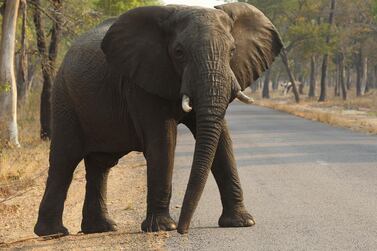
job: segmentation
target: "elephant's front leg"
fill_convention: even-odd
[[[176,230],[176,222],[171,218],[169,210],[172,186],[172,174],[174,162],[174,154],[176,142],[176,135],[177,125],[175,121],[171,120],[165,120],[161,126],[154,124],[152,128],[145,133],[147,146],[144,153],[147,161],[147,181],[148,185],[147,200],[147,215],[141,226],[142,230],[146,232],[165,231]]]
[[[220,192],[222,205],[223,205],[223,211],[218,223],[222,227],[247,227],[255,224],[253,217],[249,214],[244,205],[243,200],[243,194],[236,166],[235,158],[234,157],[232,143],[226,123],[224,123],[224,127],[222,131],[212,167],[211,170],[214,176]],[[196,138],[196,133],[195,116],[194,116],[182,122],[188,127]]]
[[[222,227],[247,227],[255,224],[253,217],[247,212],[243,202],[243,194],[238,174],[234,157],[232,144],[226,124],[225,123],[219,142],[218,147],[212,167],[212,171],[218,186],[220,193],[223,207],[223,211],[218,223]]]

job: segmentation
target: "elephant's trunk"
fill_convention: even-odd
[[[223,120],[229,100],[230,90],[224,90],[226,86],[223,82],[219,84],[216,80],[217,83],[210,83],[210,90],[202,90],[194,98],[196,117],[196,143],[191,172],[184,199],[178,226],[178,232],[182,234],[187,233],[191,219],[196,208],[202,193],[212,165],[223,125]]]

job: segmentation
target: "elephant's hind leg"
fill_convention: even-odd
[[[45,192],[40,205],[38,219],[34,229],[34,231],[38,236],[55,235],[67,235],[68,231],[63,225],[62,219],[64,204],[67,194],[68,189],[71,183],[74,171],[78,164],[83,159],[83,149],[79,124],[73,113],[67,113],[64,120],[56,120],[53,126],[53,132],[50,153],[50,164]]]
[[[98,233],[103,232],[116,231],[116,225],[114,221],[109,218],[106,202],[107,196],[107,181],[110,168],[117,164],[119,158],[111,154],[101,153],[93,153],[85,157],[86,179],[86,192],[83,210],[83,218],[81,228],[83,233]]]
[[[37,222],[33,231],[39,236],[56,235],[68,235],[68,230],[63,225],[62,219],[64,204],[69,186],[72,180],[73,172],[79,161],[69,160],[61,160],[65,157],[63,156],[57,160],[51,160],[45,192],[40,205]],[[54,156],[49,158],[54,159]]]

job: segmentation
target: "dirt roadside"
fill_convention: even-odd
[[[344,109],[343,107],[335,105],[324,105],[302,102],[298,104],[290,102],[278,100],[256,100],[257,105],[274,109],[280,111],[289,113],[299,117],[332,125],[332,126],[346,128],[356,131],[372,134],[377,134],[377,116],[369,114],[370,110],[361,108],[355,109]]]
[[[0,245],[0,249],[55,250],[137,250],[153,250],[164,249],[164,240],[168,237],[168,233],[150,234],[145,234],[140,231],[140,224],[144,217],[146,205],[145,201],[146,195],[146,168],[144,159],[141,154],[132,153],[122,159],[118,165],[110,172],[108,192],[108,206],[111,217],[117,222],[119,230],[113,233],[97,234],[86,235],[80,234],[76,234],[80,231],[81,213],[85,189],[85,172],[82,162],[76,170],[72,184],[70,188],[65,208],[64,223],[72,235],[58,239],[48,240],[44,240],[36,237],[33,233],[33,227],[36,220],[39,203],[43,192],[46,178],[46,174],[37,179],[32,187],[28,188],[26,193],[18,197],[0,204]]]

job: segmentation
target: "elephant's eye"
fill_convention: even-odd
[[[179,47],[175,49],[174,54],[177,59],[183,59],[184,57],[184,52],[182,48]]]
[[[230,54],[231,58],[234,56],[236,49],[234,46],[230,51]]]

